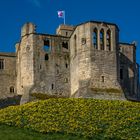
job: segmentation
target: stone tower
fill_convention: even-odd
[[[121,87],[119,83],[119,55],[118,40],[119,32],[118,27],[114,24],[107,23],[103,22],[91,22],[93,21],[82,24],[81,24],[76,28],[74,33],[72,35],[70,41],[70,46],[71,70],[70,68],[71,76],[71,95],[74,97],[89,97],[96,96],[96,91],[103,91],[111,89],[120,90],[121,90]],[[124,98],[122,93],[119,98]],[[97,96],[99,95],[98,93]]]
[[[31,23],[26,23],[23,27],[21,31],[21,40],[19,44],[16,44],[17,60],[17,93],[21,95],[22,95],[21,102],[21,104],[26,102],[29,101],[29,93],[34,84],[34,76],[35,78],[34,71],[34,41],[35,25]]]

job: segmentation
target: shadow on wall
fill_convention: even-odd
[[[120,84],[123,91],[125,95],[126,99],[131,100],[137,100],[138,98],[138,90],[139,80],[138,82],[136,75],[137,77],[137,67],[135,63],[131,61],[128,57],[121,53],[120,52],[119,58],[120,56]],[[135,82],[136,80],[137,82],[137,83]]]
[[[20,105],[21,96],[19,94],[18,96],[10,97],[9,97],[5,99],[0,99],[0,109],[3,108],[10,106],[19,105]]]

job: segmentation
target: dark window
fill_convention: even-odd
[[[50,41],[48,40],[44,40],[44,50],[46,51],[50,51]]]
[[[50,41],[48,40],[44,40],[44,46],[50,46]]]
[[[123,80],[123,69],[121,67],[120,72],[120,79]]]
[[[49,58],[48,54],[45,54],[45,59],[46,61],[50,59]]]
[[[100,32],[100,44],[101,50],[104,50],[104,32],[103,28]]]
[[[104,82],[104,76],[102,76],[102,82]]]
[[[14,87],[12,85],[10,88],[10,93],[14,93]]]
[[[68,36],[68,32],[66,32],[66,36]]]
[[[75,56],[77,53],[77,37],[78,36],[74,35],[74,48]]]
[[[112,31],[108,30],[106,36],[107,44],[107,48],[110,52],[111,48],[111,32]]]
[[[4,59],[0,59],[0,69],[4,69]]]
[[[68,68],[68,64],[67,63],[65,64],[66,68]]]
[[[93,32],[93,44],[95,49],[97,49],[97,29],[95,28]]]
[[[68,49],[68,43],[66,42],[62,42],[62,47]]]
[[[52,89],[54,89],[54,84],[52,84]]]

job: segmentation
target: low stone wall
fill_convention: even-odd
[[[4,99],[0,99],[0,109],[3,108],[10,106],[19,105],[20,103],[21,96],[16,96],[12,97],[9,97]]]

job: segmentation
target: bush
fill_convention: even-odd
[[[140,138],[140,112],[139,103],[124,101],[109,101],[105,100],[85,99],[64,99],[58,98],[60,99],[49,99],[45,101],[32,102],[21,106],[14,106],[3,109],[0,110],[0,124],[6,124],[20,127],[27,128],[40,132],[45,133],[53,133],[51,132],[60,133],[71,134],[75,135],[88,137],[96,139],[135,139],[135,140]]]

